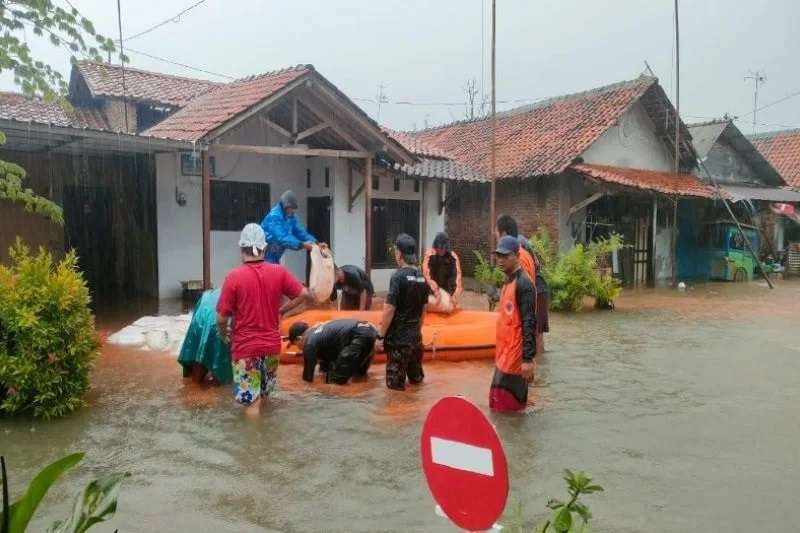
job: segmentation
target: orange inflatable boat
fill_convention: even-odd
[[[495,345],[496,313],[484,311],[458,310],[450,315],[430,313],[426,315],[423,328],[423,341],[425,352],[425,360],[463,361],[477,359],[494,359]],[[336,319],[353,318],[371,322],[377,326],[381,319],[382,311],[342,311],[321,309],[323,310],[310,310],[285,319],[281,325],[281,334],[286,336],[292,323],[302,321],[311,325]],[[295,364],[303,363],[301,358],[293,345],[287,351],[285,344],[280,358],[282,363]],[[385,355],[377,352],[373,362],[385,362]]]

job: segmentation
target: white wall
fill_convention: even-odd
[[[215,158],[216,179],[237,181],[270,183],[271,205],[264,205],[264,214],[275,204],[283,191],[291,188],[297,195],[300,208],[298,215],[305,225],[307,197],[329,195],[332,199],[331,224],[331,243],[337,263],[364,266],[365,236],[364,193],[356,199],[352,212],[348,212],[347,160],[328,158],[310,158],[212,152]],[[201,177],[180,175],[180,154],[159,154],[156,158],[157,186],[159,293],[161,298],[180,297],[180,280],[202,280],[202,226]],[[213,286],[219,287],[228,271],[241,263],[237,244],[239,232],[211,231],[211,274]],[[268,143],[273,145],[285,142],[279,135],[252,122],[225,136],[222,142],[242,144]],[[430,182],[426,187],[425,209],[421,209],[422,216],[429,216],[425,229],[427,244],[433,240],[431,236],[444,229],[444,216],[438,214],[438,206],[435,202],[436,185]],[[415,194],[413,180],[400,180],[400,191],[394,192],[392,179],[384,178],[373,194],[374,198],[422,199],[422,190]],[[305,279],[305,253],[287,250],[282,261],[301,281]],[[386,290],[393,269],[373,270],[373,281],[377,290]],[[176,201],[176,188],[186,196],[186,205],[180,206]],[[327,189],[324,185],[325,167],[329,167],[331,179]],[[364,181],[357,171],[354,175],[354,189]],[[311,169],[311,189],[306,186],[306,169]]]
[[[674,160],[661,139],[656,136],[654,125],[641,104],[637,102],[623,115],[618,124],[611,127],[581,155],[585,163],[663,171],[672,171],[674,167]]]
[[[202,279],[202,229],[201,178],[196,176],[192,177],[180,175],[180,166],[177,154],[161,154],[157,158],[159,281],[159,293],[161,297],[174,297],[180,294],[179,280]],[[263,217],[285,189],[292,189],[297,195],[300,208],[298,216],[306,224],[306,203],[308,196],[329,196],[336,181],[337,161],[324,158],[303,158],[280,156],[239,155],[227,154],[215,154],[217,179],[228,181],[259,182],[270,183],[270,205],[263,206]],[[227,272],[241,263],[237,242],[240,231],[211,231],[211,275],[213,285],[219,288]],[[304,253],[287,250],[282,263],[300,279],[305,279],[305,265],[306,257]],[[187,205],[179,206],[175,200],[175,186],[186,195]],[[324,189],[324,169],[326,165],[331,167],[330,188]],[[306,171],[310,167],[312,174],[312,188],[306,188]],[[260,219],[251,222],[261,223]]]

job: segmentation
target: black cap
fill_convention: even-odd
[[[303,335],[309,327],[307,323],[300,321],[292,324],[289,329],[288,341],[290,345],[293,343]]]
[[[280,198],[280,202],[284,209],[288,208],[293,209],[298,209],[298,202],[297,198],[295,194],[292,190],[287,190],[282,194]]]
[[[519,252],[519,243],[517,238],[507,235],[499,240],[496,248],[495,253],[501,255],[507,255]]]
[[[408,263],[413,264],[417,262],[416,249],[416,242],[413,237],[405,233],[401,233],[397,238],[395,242],[395,247],[400,254],[402,255],[404,260]]]
[[[433,241],[432,248],[436,250],[441,250],[450,251],[450,243],[448,235],[444,232],[438,232]]]

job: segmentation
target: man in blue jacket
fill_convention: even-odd
[[[310,251],[313,244],[317,243],[317,239],[308,232],[296,216],[295,212],[298,207],[297,197],[293,191],[287,190],[281,196],[279,201],[269,212],[262,221],[261,225],[266,235],[267,245],[265,261],[278,265],[285,249],[299,250],[304,249]]]

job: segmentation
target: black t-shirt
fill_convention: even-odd
[[[408,266],[396,271],[391,278],[386,303],[395,306],[395,314],[386,334],[386,344],[400,346],[414,346],[421,343],[421,333],[420,320],[430,292],[429,286],[420,271],[416,267]]]
[[[332,361],[336,359],[343,348],[350,342],[353,330],[364,321],[352,319],[340,319],[321,324],[309,329],[306,335],[303,348],[304,363],[303,380],[312,381],[316,364],[320,361]]]
[[[342,271],[344,278],[344,283],[335,283],[332,293],[330,297],[331,301],[335,301],[337,297],[337,290],[342,290],[345,294],[353,296],[360,296],[362,291],[367,291],[367,294],[374,295],[374,289],[371,281],[365,270],[353,265],[344,265],[338,268]]]

